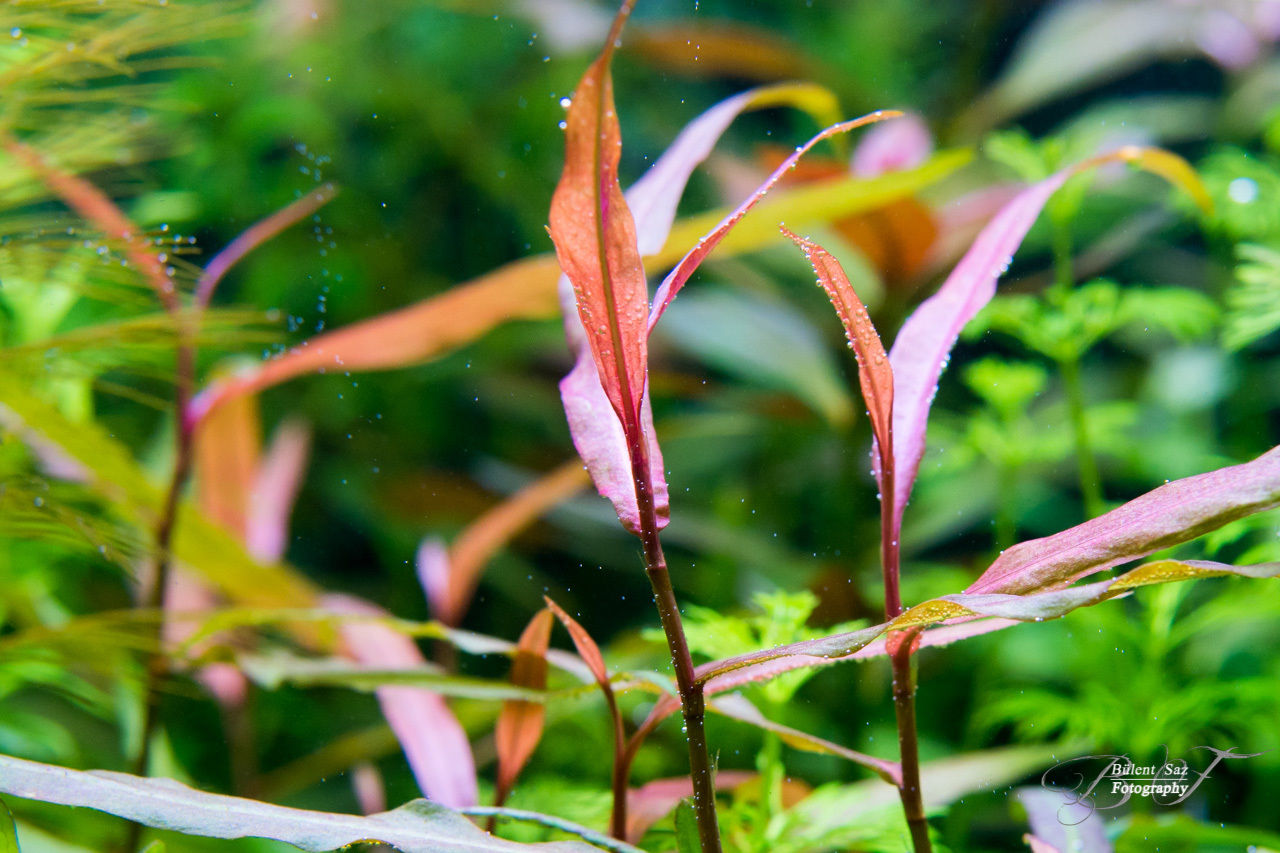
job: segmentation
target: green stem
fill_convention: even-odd
[[[1092,518],[1101,515],[1106,510],[1096,458],[1092,445],[1086,411],[1084,390],[1078,356],[1058,361],[1069,409],[1074,438],[1080,487],[1087,515]]]

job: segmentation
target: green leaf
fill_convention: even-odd
[[[195,835],[225,839],[255,837],[282,841],[313,853],[324,853],[359,842],[375,841],[394,846],[404,853],[502,853],[537,850],[560,853],[586,853],[597,848],[576,841],[526,845],[495,838],[480,830],[463,816],[424,800],[416,800],[392,811],[365,817],[288,808],[251,800],[201,792],[169,779],[145,778],[107,771],[77,771],[0,755],[0,792],[61,805],[92,808],[150,826]]]
[[[0,853],[20,853],[20,848],[18,842],[16,826],[12,815],[4,801],[0,799]]]
[[[1244,244],[1237,247],[1237,263],[1234,280],[1229,286],[1225,296],[1227,307],[1222,337],[1224,346],[1233,351],[1239,350],[1280,328],[1280,251],[1260,245]]]
[[[701,853],[702,849],[697,824],[696,809],[692,798],[685,798],[677,805],[675,813],[675,834],[676,846],[678,853]]]

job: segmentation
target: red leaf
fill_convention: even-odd
[[[578,311],[605,393],[628,433],[638,429],[640,403],[647,377],[646,317],[648,293],[633,219],[617,178],[622,142],[614,103],[610,65],[618,34],[630,11],[632,2],[625,2],[601,54],[587,70],[575,90],[567,118],[565,167],[551,203],[549,229],[561,267],[573,286]]]
[[[844,327],[850,345],[853,349],[859,366],[859,381],[882,457],[880,469],[883,475],[892,473],[892,429],[894,386],[893,372],[878,334],[864,305],[857,295],[840,263],[819,245],[795,234],[783,226],[781,231],[802,250],[818,277],[818,282],[826,292]],[[883,500],[892,500],[892,483],[881,482]]]
[[[567,630],[579,654],[590,669],[599,684],[605,689],[611,691],[608,672],[601,652],[597,644],[583,627],[549,597],[544,596],[544,601],[549,609]]]
[[[694,246],[668,275],[655,293],[647,324],[651,330],[684,284],[706,257],[746,214],[792,169],[802,156],[822,140],[885,119],[900,116],[900,111],[876,111],[876,112],[828,127],[799,147],[771,173],[753,193]]]
[[[498,759],[495,804],[501,805],[541,738],[545,717],[545,707],[542,703],[519,700],[510,700],[503,703],[495,733],[495,743]],[[541,690],[546,688],[547,670],[547,653],[553,621],[552,611],[544,608],[535,615],[526,627],[518,641],[511,672],[511,682],[518,686]]]
[[[628,815],[625,834],[627,843],[638,844],[648,829],[671,812],[682,800],[693,796],[692,779],[687,776],[650,781],[641,787],[627,791]],[[714,782],[717,790],[733,788],[757,777],[757,773],[746,771],[720,771],[715,773]]]

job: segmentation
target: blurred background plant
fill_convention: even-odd
[[[1164,481],[1255,456],[1280,439],[1280,64],[1276,2],[1105,0],[1004,4],[974,0],[788,3],[643,1],[615,64],[627,185],[706,107],[751,85],[806,78],[835,93],[839,116],[903,106],[926,120],[928,176],[870,209],[804,223],[844,262],[886,337],[1014,187],[1122,142],[1155,142],[1195,162],[1217,204],[1207,222],[1157,180],[1116,170],[1076,179],[1054,199],[945,373],[904,544],[905,601],[961,590],[1006,545],[1064,528]],[[542,226],[562,161],[562,103],[603,36],[613,8],[586,0],[473,3],[339,0],[14,2],[0,5],[0,131],[102,187],[133,218],[188,300],[201,266],[248,225],[330,180],[342,187],[337,200],[260,248],[225,280],[199,330],[201,382],[281,354],[315,335],[417,303],[551,246]],[[124,615],[149,555],[157,492],[171,465],[174,327],[118,246],[66,208],[11,154],[0,154],[0,535],[0,752],[69,766],[126,768],[140,746],[146,655],[155,650],[154,617]],[[802,260],[778,242],[774,222],[735,251],[713,255],[654,337],[651,388],[675,505],[667,548],[696,653],[716,658],[879,620],[878,510],[866,454],[870,434],[830,310]],[[1140,592],[1131,599],[921,654],[920,729],[925,760],[1014,744],[1026,748],[983,777],[977,764],[934,765],[958,792],[933,805],[940,844],[954,850],[1022,850],[1023,817],[1008,805],[1007,784],[1039,776],[1056,744],[1139,755],[1206,744],[1268,754],[1223,769],[1178,816],[1132,809],[1107,824],[1116,849],[1238,849],[1242,839],[1275,847],[1277,622],[1269,582],[1216,581]],[[227,601],[266,607],[310,607],[316,588],[359,595],[408,620],[429,617],[415,556],[425,536],[458,545],[473,522],[573,456],[555,384],[571,364],[553,299],[379,373],[332,364],[262,391],[255,441],[294,417],[312,425],[311,449],[282,550],[263,574],[207,500],[183,510],[192,537],[179,555]],[[323,642],[270,626],[216,642],[186,662],[273,661],[288,677],[252,676],[239,725],[211,698],[209,680],[178,672],[163,681],[155,773],[299,806],[355,811],[373,766],[391,806],[421,793],[375,699],[338,678],[307,687],[281,649]],[[606,504],[569,481],[498,535],[460,625],[514,639],[550,593],[599,641],[613,671],[667,670],[638,556]],[[904,850],[892,790],[852,764],[724,717],[711,719],[720,768],[751,776],[726,792],[725,840],[741,850]],[[768,719],[877,756],[896,753],[887,671],[871,663],[783,678],[748,693]],[[595,693],[549,705],[545,733],[509,802],[603,827],[608,811],[609,737]],[[740,118],[692,185],[682,215],[730,203],[817,125],[804,111],[766,110]],[[118,819],[14,802],[24,850],[107,849],[121,833]],[[1240,562],[1280,560],[1280,519],[1271,512],[1238,522],[1177,553]],[[497,703],[468,695],[448,700],[470,738],[488,797]],[[637,755],[632,784],[681,774],[679,724],[667,722]],[[793,183],[842,180],[849,147],[831,143]],[[425,650],[476,679],[506,677],[506,659]],[[641,722],[650,703],[632,692],[620,698],[628,724]],[[651,827],[645,847],[672,846],[670,817]],[[445,320],[465,328],[483,309],[459,303]],[[511,838],[543,839],[547,829],[502,825]],[[204,849],[213,843],[165,835],[172,850]],[[268,842],[218,842],[219,848],[274,849]],[[239,466],[230,444],[216,458]]]

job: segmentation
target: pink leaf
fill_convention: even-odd
[[[626,840],[632,844],[637,844],[649,828],[670,813],[682,800],[693,796],[692,780],[687,776],[652,781],[637,789],[627,791],[627,813]],[[720,771],[715,774],[715,785],[718,790],[735,787],[754,778],[757,774],[745,771]]]
[[[304,474],[310,446],[310,435],[306,426],[296,421],[286,421],[277,430],[270,445],[261,459],[249,499],[250,511],[246,520],[245,533],[247,550],[257,561],[269,563],[279,561],[284,555],[287,545],[290,515]]]
[[[442,698],[424,689],[400,686],[377,688],[376,694],[384,715],[400,743],[421,790],[430,799],[452,808],[474,806],[478,802],[474,760],[465,732]],[[351,622],[341,625],[341,635],[349,653],[359,662],[381,668],[420,667],[425,659],[412,639],[387,627],[374,623]],[[325,597],[323,606],[340,613],[382,616],[385,612],[369,603],[353,597],[334,595]]]
[[[898,118],[887,121],[873,128],[865,134],[855,149],[852,160],[852,172],[859,177],[870,178],[889,172],[908,170],[921,165],[929,158],[934,148],[932,135],[922,118],[912,113],[907,113]]]
[[[508,700],[503,703],[495,731],[495,748],[499,759],[495,789],[495,805],[501,805],[541,739],[545,720],[545,707],[542,703],[523,700]],[[536,613],[522,633],[517,643],[511,671],[511,682],[517,686],[545,690],[548,669],[547,654],[554,617],[550,610],[544,608]]]
[[[583,348],[573,369],[560,383],[560,391],[575,448],[585,463],[599,493],[611,501],[624,528],[637,535],[641,534],[640,513],[636,496],[636,484],[623,426],[611,413],[610,403],[602,387],[589,350]],[[650,481],[658,529],[665,527],[669,519],[669,495],[663,468],[663,460],[654,429],[647,388],[641,400],[640,416],[650,470]]]
[[[940,376],[960,331],[994,296],[997,282],[1051,195],[1073,175],[1085,169],[1108,162],[1121,161],[1136,164],[1184,189],[1203,210],[1213,206],[1199,178],[1183,159],[1164,150],[1129,146],[1079,163],[1019,192],[984,228],[937,292],[925,301],[907,318],[889,353],[895,379],[895,405],[893,421],[895,476],[893,537],[900,535],[902,516],[923,458],[928,415]],[[879,452],[873,452],[873,464],[878,465]]]
[[[1021,543],[1005,551],[966,592],[971,593],[1023,593],[1065,583],[1194,538],[1244,516],[1280,505],[1280,448],[1275,448],[1253,461],[1168,483],[1106,514],[1052,536]]]
[[[448,550],[443,541],[436,537],[425,537],[420,544],[415,557],[415,564],[418,578],[426,596],[429,607],[433,616],[446,624],[455,624],[450,620],[453,615],[449,587],[450,570]]]

